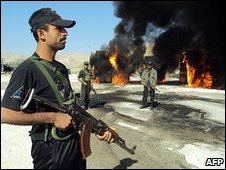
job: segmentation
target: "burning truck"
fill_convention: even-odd
[[[165,64],[158,65],[157,57],[151,56],[145,57],[136,65],[129,64],[129,60],[122,61],[122,57],[120,56],[118,51],[116,50],[111,53],[106,50],[98,51],[91,54],[90,59],[90,64],[95,78],[94,83],[101,83],[124,84],[128,84],[130,80],[130,76],[135,72],[142,68],[143,68],[145,61],[152,60],[158,73],[158,83],[166,82],[165,79],[165,70],[168,70],[169,65]],[[213,61],[209,59],[208,54],[205,50],[195,49],[188,49],[184,50],[177,55],[178,63],[179,75],[178,80],[180,83],[189,87],[214,88],[221,88],[220,85],[219,79],[214,72],[214,65]]]
[[[109,61],[108,52],[106,51],[96,51],[96,53],[92,53],[90,57],[90,64],[94,77],[94,82],[97,83],[102,83],[107,82],[105,83],[110,83],[112,78],[113,72],[113,70],[110,62]]]
[[[189,87],[193,87],[212,88],[221,88],[219,79],[220,79],[214,71],[216,70],[216,63],[208,57],[208,53],[204,50],[195,50],[194,49],[190,50],[184,51],[180,54],[179,59],[179,80],[181,84],[185,84]]]
[[[94,80],[95,83],[103,83],[122,84],[128,84],[130,80],[130,76],[134,71],[135,73],[135,69],[134,67],[130,65],[126,67],[123,66],[128,64],[128,61],[125,60],[125,61],[120,60],[119,53],[116,51],[115,51],[111,53],[107,51],[103,50],[104,51],[95,51],[97,52],[91,54],[90,59],[90,63],[93,73],[95,79]]]

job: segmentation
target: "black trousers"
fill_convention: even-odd
[[[142,102],[143,106],[147,105],[148,94],[149,96],[150,94],[150,99],[151,107],[154,107],[154,100],[155,94],[155,90],[150,87],[146,86],[144,86],[143,95]]]
[[[90,94],[91,88],[88,86],[82,84],[81,89],[81,105],[85,107],[85,109],[88,109],[88,107],[90,100]]]
[[[79,142],[79,134],[74,134],[76,135],[64,141],[60,141],[53,139],[46,141],[46,142],[42,140],[32,140],[32,144],[31,155],[33,159],[34,169],[86,169],[86,160],[83,160],[81,154]]]

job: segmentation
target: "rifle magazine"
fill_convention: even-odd
[[[92,152],[91,151],[90,145],[90,141],[91,127],[87,124],[89,123],[87,123],[83,125],[81,132],[80,141],[80,146],[83,160],[84,159],[85,159],[89,156],[90,156]]]

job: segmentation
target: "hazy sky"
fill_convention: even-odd
[[[24,55],[31,55],[34,51],[36,47],[36,42],[33,37],[32,33],[30,31],[30,27],[28,21],[33,12],[41,8],[49,7],[55,10],[64,19],[72,20],[76,20],[76,24],[74,27],[67,29],[69,35],[68,35],[66,47],[63,51],[66,52],[78,52],[89,55],[91,51],[95,52],[95,51],[100,49],[102,45],[107,45],[109,41],[113,39],[114,35],[114,28],[121,20],[114,15],[114,7],[112,1],[1,1],[1,48],[2,52],[9,52],[16,53]]]

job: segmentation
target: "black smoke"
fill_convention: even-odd
[[[223,2],[213,1],[114,1],[115,12],[115,16],[121,18],[121,22],[115,27],[115,36],[108,46],[105,50],[112,52],[116,44],[122,61],[126,60],[121,67],[125,68],[129,65],[131,66],[136,70],[144,61],[144,55],[146,48],[145,43],[154,43],[152,59],[160,75],[164,76],[167,72],[171,72],[177,68],[180,57],[177,56],[184,51],[197,51],[197,53],[203,50],[208,59],[208,63],[211,67],[212,73],[217,83],[224,87],[225,85],[225,34],[225,6]],[[196,57],[191,59],[196,61]],[[197,55],[189,55],[193,57]]]

